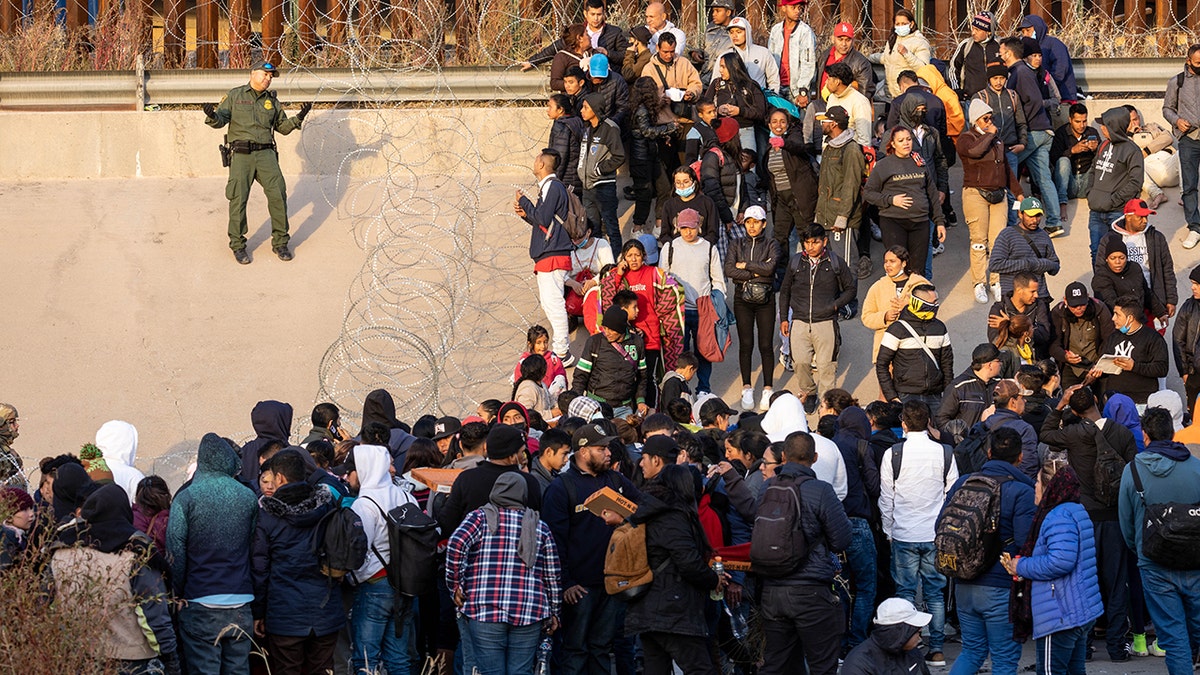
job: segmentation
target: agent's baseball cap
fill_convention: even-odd
[[[277,74],[277,69],[272,63],[268,62],[264,62],[255,65],[252,69],[253,72],[259,70],[264,71],[273,75]]]
[[[1066,287],[1065,296],[1066,304],[1070,307],[1079,307],[1088,304],[1090,298],[1086,287],[1081,283],[1076,281],[1071,283]]]

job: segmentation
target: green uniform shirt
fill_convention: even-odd
[[[297,118],[289,118],[278,101],[275,93],[269,89],[262,92],[257,92],[247,84],[230,90],[217,107],[215,118],[206,118],[206,124],[214,128],[221,128],[228,124],[229,128],[227,133],[229,142],[242,140],[266,144],[273,143],[273,130],[285,135],[301,127],[301,121]]]

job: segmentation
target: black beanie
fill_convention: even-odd
[[[1128,250],[1126,245],[1121,237],[1111,237],[1108,242],[1105,248],[1105,258],[1106,258],[1114,253],[1119,252],[1128,256]]]
[[[1200,283],[1200,266],[1196,266],[1189,274],[1189,279],[1197,283]]]
[[[526,443],[524,435],[520,430],[515,427],[497,423],[489,432],[486,438],[486,450],[487,458],[496,460],[509,458],[525,447]]]

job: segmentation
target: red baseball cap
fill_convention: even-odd
[[[796,5],[807,4],[808,0],[779,0],[779,6]]]
[[[833,33],[833,37],[854,37],[854,29],[853,25],[847,22],[841,22],[835,25]]]
[[[1157,214],[1155,210],[1149,208],[1145,200],[1139,199],[1131,199],[1124,205],[1124,215],[1135,215],[1144,217]]]

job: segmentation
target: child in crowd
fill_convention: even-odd
[[[171,503],[171,492],[164,479],[156,475],[144,477],[137,485],[133,507],[134,527],[151,538],[158,552],[166,552],[166,532]]]
[[[515,383],[519,382],[521,375],[521,365],[529,355],[539,355],[545,360],[546,366],[545,373],[542,381],[550,395],[554,397],[568,388],[565,366],[559,356],[549,349],[549,334],[546,328],[540,325],[534,325],[527,330],[527,350],[521,354],[511,380]]]
[[[697,374],[699,362],[695,354],[691,352],[684,352],[678,358],[675,370],[668,371],[661,380],[659,401],[671,401],[675,399],[682,399],[690,404],[695,401],[689,383]]]
[[[35,515],[34,501],[26,491],[16,487],[0,488],[0,517],[5,518],[0,526],[0,573],[19,561],[28,544],[28,533],[34,523]]]
[[[696,120],[692,127],[685,136],[685,157],[684,164],[689,165],[695,162],[707,149],[719,145],[715,130],[710,126],[717,116],[717,109],[713,100],[701,99],[695,108],[696,114]]]
[[[752,149],[742,149],[739,159],[745,186],[747,201],[742,205],[744,210],[756,205],[762,207],[765,211],[768,207],[769,197],[768,190],[765,184],[761,184],[756,169],[758,162],[758,154]]]

